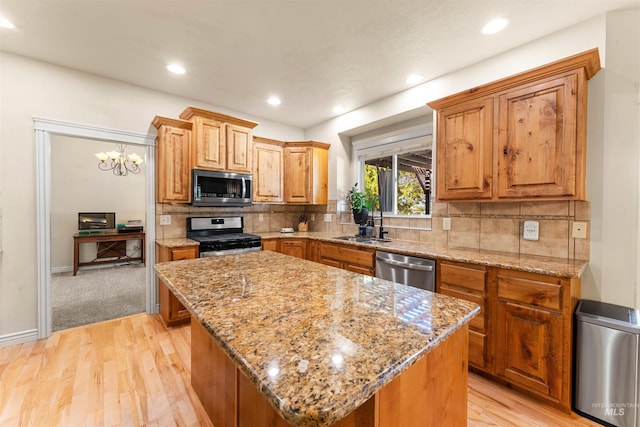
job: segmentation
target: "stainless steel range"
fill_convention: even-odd
[[[187,237],[200,242],[199,249],[200,257],[206,257],[235,254],[261,250],[261,237],[257,235],[245,233],[243,231],[243,217],[187,217]]]

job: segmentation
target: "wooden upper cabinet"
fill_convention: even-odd
[[[180,119],[193,121],[193,151],[191,167],[208,170],[222,170],[234,172],[250,173],[252,165],[251,161],[252,147],[252,129],[259,124],[253,122],[193,107],[187,107],[180,115]]]
[[[587,81],[600,70],[598,49],[594,49],[502,80],[501,80],[441,99],[427,104],[437,112],[436,159],[437,168],[436,199],[440,201],[527,200],[585,200]]]
[[[251,129],[246,127],[230,124],[226,124],[226,136],[227,140],[226,149],[227,155],[226,170],[237,172],[250,173],[252,165],[251,161],[252,153],[252,142],[253,138]]]
[[[284,143],[259,137],[254,137],[253,148],[253,202],[283,202],[284,198],[283,191]]]
[[[288,203],[319,204],[326,204],[328,199],[328,150],[331,145],[314,141],[287,143],[284,149],[284,200]]]
[[[284,149],[285,173],[284,185],[285,195],[285,201],[289,203],[310,203],[311,199],[311,187],[312,183],[311,172],[311,147],[287,147]]]
[[[158,129],[156,174],[157,188],[157,203],[163,203],[172,202],[187,203],[191,202],[191,172],[190,163],[192,122],[156,116],[152,123]]]
[[[462,103],[439,111],[437,121],[438,125],[436,146],[437,159],[436,176],[437,195],[440,200],[479,199],[490,199],[492,195],[492,151],[494,98],[490,97]]]
[[[192,153],[192,167],[199,169],[224,170],[226,165],[226,139],[225,124],[220,121],[194,115],[193,120],[194,125],[193,132],[193,137],[194,141]]]
[[[578,141],[576,132],[578,101],[578,84],[585,86],[584,72],[580,70],[569,74],[542,82],[511,90],[499,96],[498,173],[499,180],[498,191],[498,198],[547,197],[571,197],[584,198],[584,183],[580,178],[584,173],[582,169],[585,158],[585,141]]]

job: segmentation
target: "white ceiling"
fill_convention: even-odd
[[[332,107],[340,103],[349,111],[406,89],[405,77],[411,73],[419,73],[429,80],[469,65],[550,33],[611,10],[640,7],[639,0],[232,0],[0,0],[0,14],[16,24],[17,30],[0,30],[0,49],[214,105],[301,128],[307,128],[335,116]],[[499,35],[483,36],[479,31],[487,20],[499,16],[508,18],[511,24]],[[164,67],[175,60],[185,66],[187,74],[180,76],[170,75]],[[279,107],[268,106],[266,99],[272,95],[278,95],[283,101]]]

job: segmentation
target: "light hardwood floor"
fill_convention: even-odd
[[[190,385],[190,330],[189,325],[166,329],[158,316],[140,314],[124,318],[57,332],[47,339],[4,348],[0,348],[0,426],[212,426]],[[575,415],[571,416],[547,407],[476,375],[469,374],[468,426],[596,426],[598,425]]]

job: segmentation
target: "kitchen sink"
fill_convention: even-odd
[[[335,237],[334,239],[360,243],[370,244],[382,242],[388,242],[392,240],[387,238],[382,239],[374,237],[362,236],[341,236],[339,237]]]

